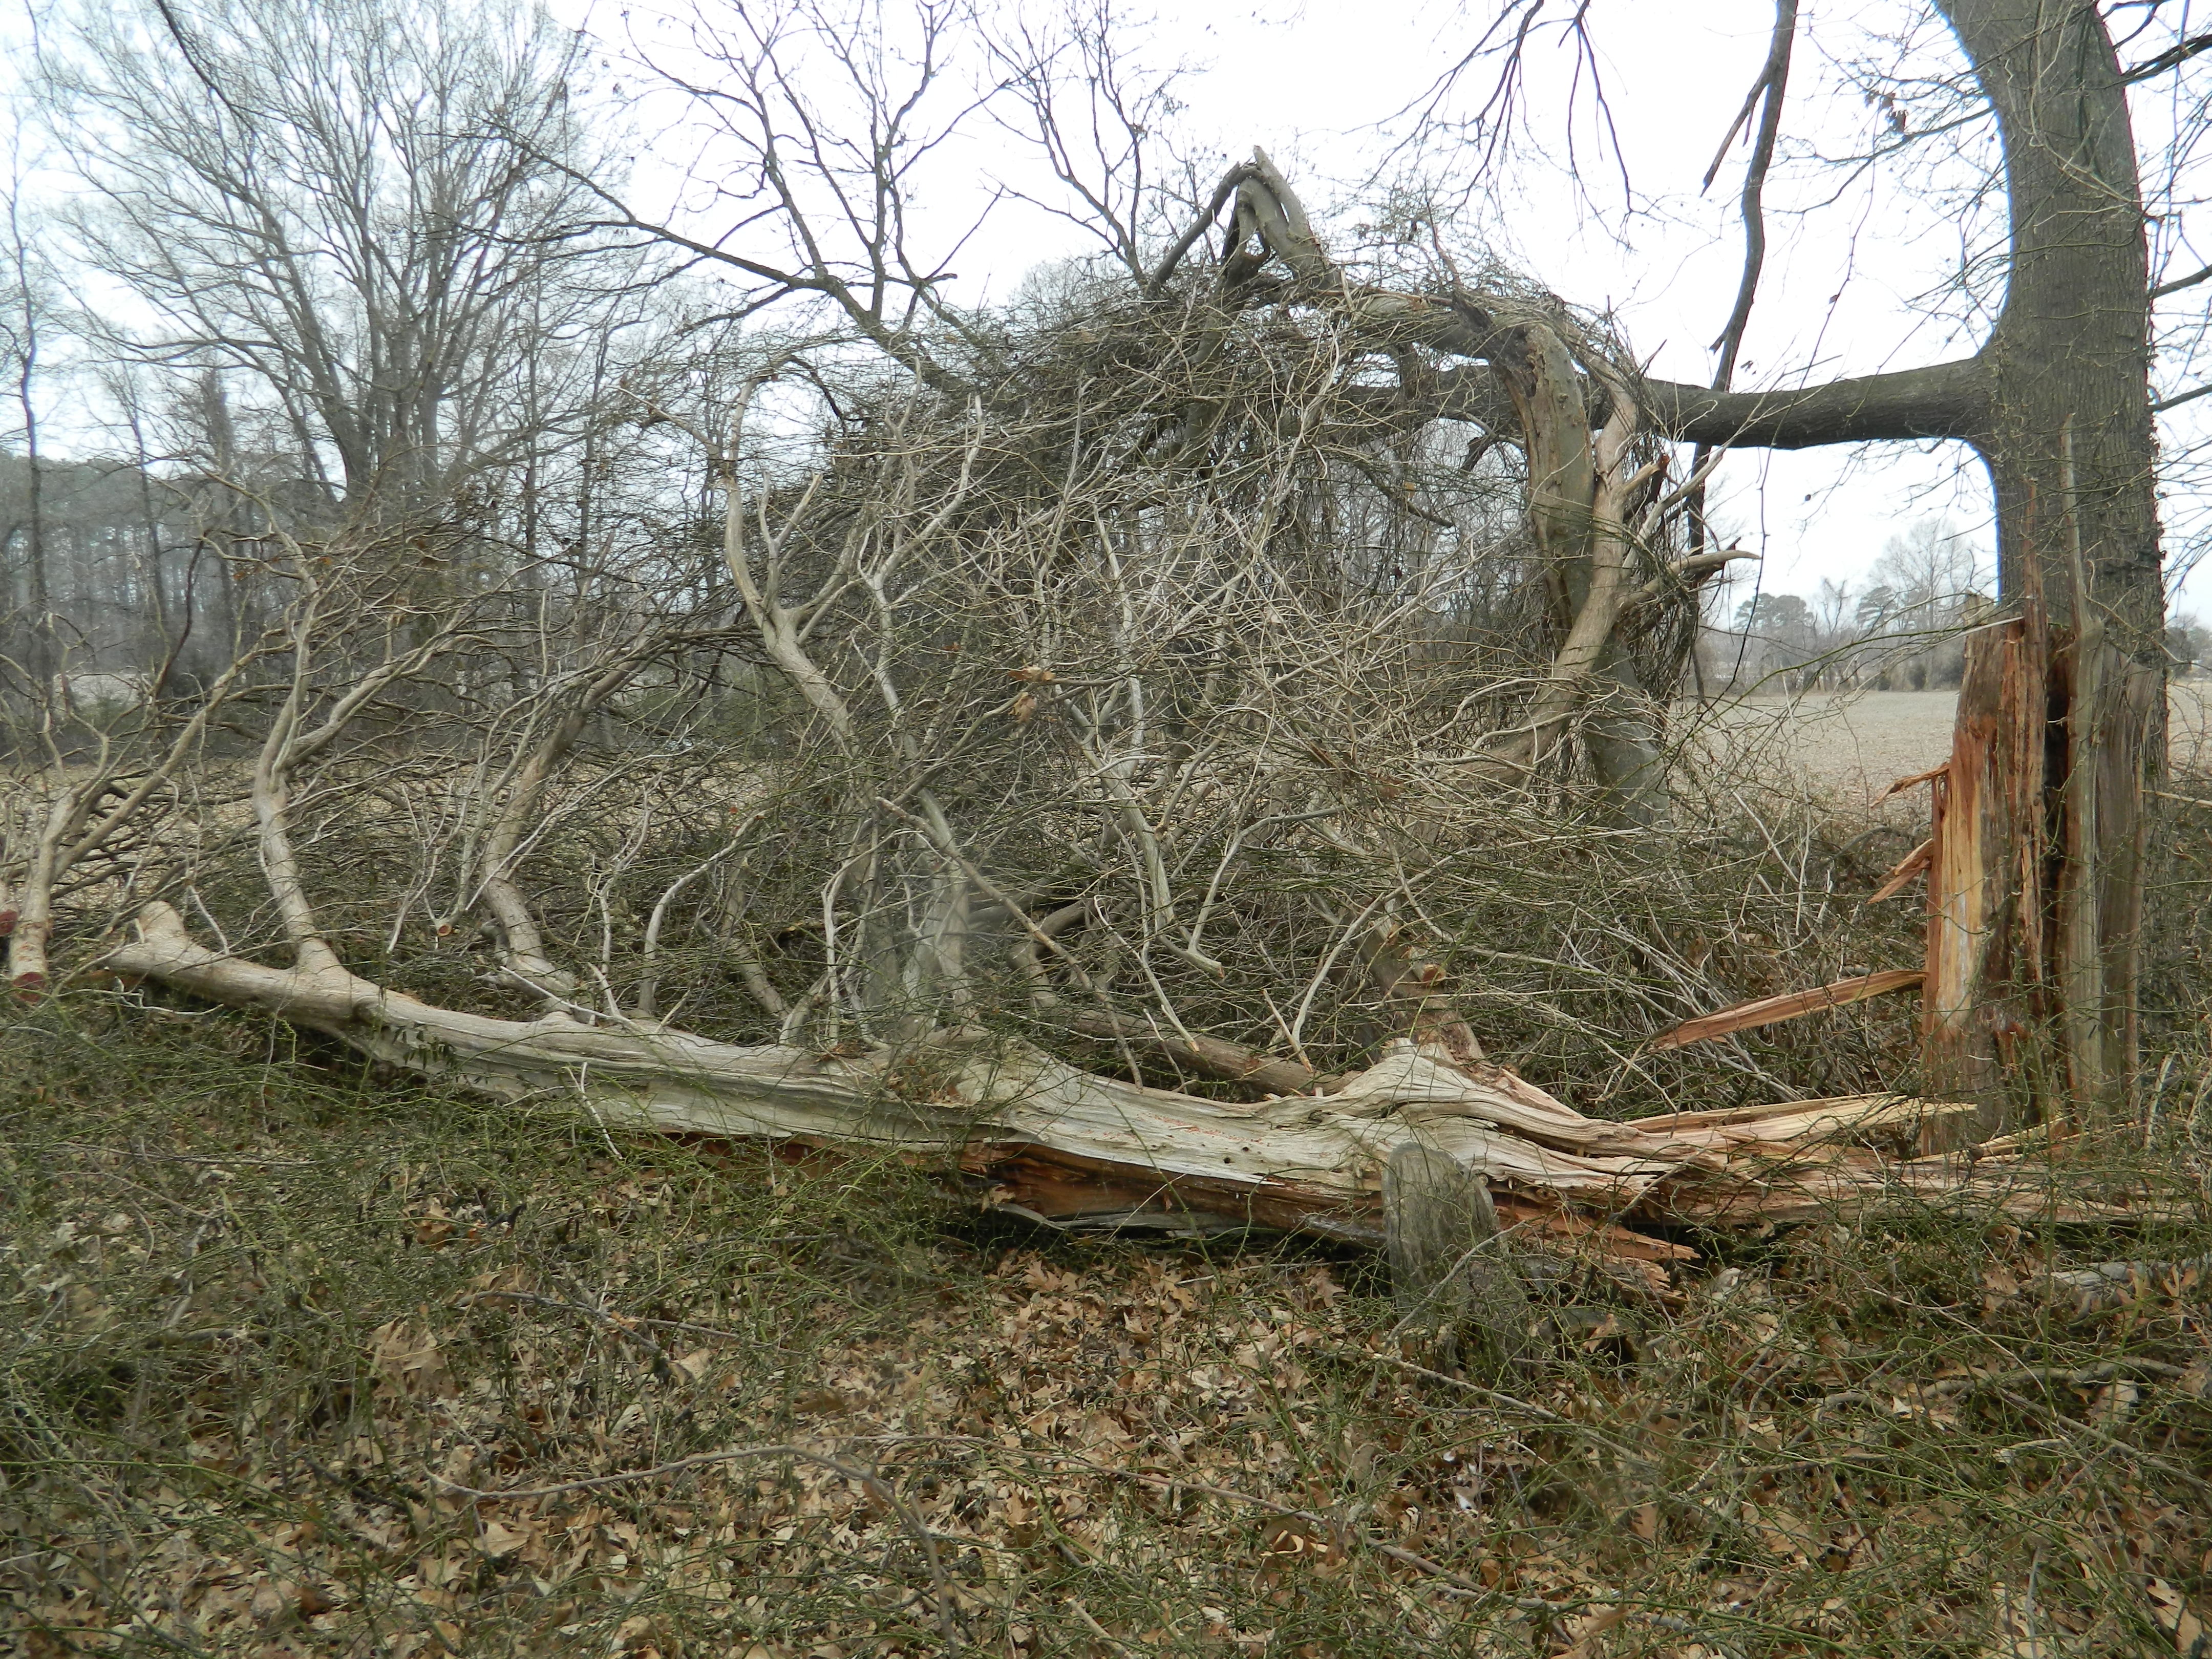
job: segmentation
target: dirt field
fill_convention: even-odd
[[[1896,780],[1934,767],[1948,754],[1956,693],[1948,692],[1871,692],[1842,696],[1829,693],[1748,698],[1721,715],[1733,750],[1749,759],[1769,781],[1832,790],[1845,805],[1868,805]],[[2212,766],[2212,680],[2197,678],[2175,684],[2171,696],[2171,755],[2177,770]]]

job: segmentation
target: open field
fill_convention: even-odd
[[[1842,807],[1862,807],[1879,798],[1893,781],[1940,764],[1948,752],[1957,695],[1948,690],[1923,692],[1810,693],[1795,696],[1762,696],[1722,707],[1718,718],[1734,742],[1754,744],[1770,777],[1832,792]],[[2212,757],[2212,679],[2194,678],[2174,683],[2170,697],[2171,754],[2176,769],[2201,769]]]

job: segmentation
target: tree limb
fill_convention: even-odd
[[[1989,373],[1979,356],[1906,370],[1850,378],[1810,387],[1758,392],[1717,391],[1661,380],[1645,380],[1638,388],[1646,416],[1656,429],[1680,441],[1789,449],[1864,441],[1978,437],[1989,419]]]
[[[1146,290],[1151,296],[1158,298],[1178,266],[1205,232],[1218,220],[1220,214],[1246,180],[1257,176],[1254,163],[1246,162],[1231,167],[1218,184],[1209,204],[1165,252],[1146,282]]]
[[[1713,346],[1723,353],[1713,382],[1716,390],[1726,390],[1731,384],[1763,268],[1766,241],[1763,212],[1763,190],[1776,149],[1794,39],[1798,0],[1778,0],[1773,33],[1768,56],[1735,125],[1730,129],[1730,138],[1748,116],[1754,103],[1764,98],[1764,107],[1741,191],[1741,204],[1746,243],[1744,264],[1737,295],[1727,322]],[[1719,168],[1729,140],[1725,140],[1704,181],[1709,187]]]
[[[2122,84],[2132,84],[2170,70],[2212,48],[2212,33],[2203,33],[2186,39],[2142,64],[2124,69],[2121,76]]]

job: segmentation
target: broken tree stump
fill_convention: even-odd
[[[1977,1113],[1929,1121],[1923,1150],[1942,1152],[2002,1135],[2039,1116],[2127,1111],[2140,1048],[2135,1012],[2146,828],[2140,805],[2142,778],[2161,750],[2165,686],[2160,671],[2125,656],[2094,616],[2073,627],[2045,618],[2042,597],[2027,594],[2018,615],[1967,635],[1951,758],[1934,781],[1923,1036],[1924,1085],[1930,1094],[1974,1103]]]
[[[1507,1255],[1486,1182],[1456,1158],[1420,1142],[1407,1140],[1391,1151],[1382,1172],[1382,1194],[1388,1253],[1401,1329],[1418,1333],[1442,1369],[1464,1358],[1474,1367],[1492,1371],[1503,1369],[1527,1351],[1529,1310],[1525,1287]]]

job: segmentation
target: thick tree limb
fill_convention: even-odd
[[[2191,288],[2212,279],[2212,264],[2209,264],[2185,276],[2160,283],[2149,289],[2149,297],[2154,301]]]
[[[1231,168],[1219,183],[1209,204],[1162,256],[1146,281],[1146,292],[1156,298],[1200,238],[1217,222],[1222,211],[1246,180],[1256,175],[1253,163],[1243,163]]]
[[[1680,441],[1789,449],[1863,441],[1975,437],[1987,424],[1988,379],[1985,367],[1978,357],[1903,371],[1848,379],[1803,389],[1761,392],[1719,392],[1660,380],[1646,380],[1639,388],[1646,416],[1658,430]]]
[[[1119,1045],[1125,1043],[1158,1053],[1174,1065],[1198,1075],[1241,1084],[1276,1095],[1301,1095],[1313,1092],[1321,1081],[1313,1069],[1295,1060],[1262,1054],[1241,1045],[1194,1032],[1188,1038],[1144,1026],[1128,1017],[1094,1010],[1072,1011],[1060,1017],[1059,1023],[1077,1035]]]
[[[1079,1071],[1023,1043],[946,1031],[921,1044],[846,1057],[774,1044],[739,1047],[672,1030],[582,1024],[571,1018],[501,1019],[434,1007],[347,973],[264,966],[198,946],[174,911],[156,903],[141,915],[141,937],[104,958],[106,970],[235,1006],[258,1008],[331,1035],[371,1057],[507,1098],[567,1100],[605,1120],[730,1137],[770,1137],[950,1161],[994,1184],[996,1200],[1060,1219],[1147,1210],[1308,1230],[1378,1243],[1381,1168],[1391,1150],[1412,1138],[1454,1158],[1519,1205],[1594,1216],[1753,1222],[1805,1217],[1880,1196],[1899,1183],[1923,1195],[1962,1190],[1976,1178],[1948,1165],[1893,1163],[1877,1148],[1907,1146],[1926,1121],[1972,1109],[1875,1096],[1615,1123],[1587,1118],[1500,1067],[1450,1061],[1403,1042],[1332,1095],[1240,1103],[1143,1087]]]
[[[1710,577],[1732,562],[1759,559],[1761,556],[1738,549],[1723,549],[1690,556],[1668,568],[1663,576],[1649,580],[1632,597],[1627,608],[1631,611],[1694,591]]]
[[[581,694],[559,717],[520,766],[489,827],[477,896],[493,917],[501,939],[502,964],[519,981],[556,1000],[574,994],[576,979],[552,962],[540,928],[515,878],[516,858],[527,830],[537,817],[546,786],[596,712],[626,684],[663,643],[656,639],[622,652],[586,685]]]

